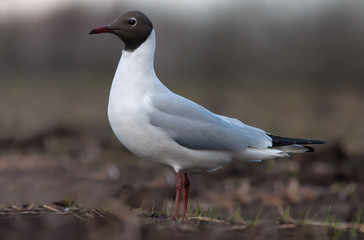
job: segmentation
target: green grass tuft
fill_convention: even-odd
[[[240,222],[241,220],[241,207],[240,205],[235,209],[234,214],[235,215],[231,216],[230,221],[231,223],[236,224]]]
[[[292,219],[290,215],[290,206],[288,206],[283,210],[282,215],[279,220],[280,223],[288,223],[292,221]]]

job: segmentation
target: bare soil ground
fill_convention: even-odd
[[[190,204],[187,221],[178,223],[167,220],[173,210],[176,179],[172,169],[139,159],[125,149],[112,134],[106,119],[106,108],[109,83],[96,82],[88,76],[79,77],[88,81],[63,81],[68,77],[56,74],[54,81],[20,81],[15,78],[1,84],[0,105],[0,221],[0,239],[219,239],[364,239],[364,178],[363,123],[364,115],[361,110],[364,102],[362,91],[356,86],[338,86],[323,90],[311,85],[293,86],[269,84],[263,85],[250,82],[240,86],[234,82],[234,88],[222,88],[211,82],[209,91],[197,81],[193,83],[177,82],[174,86],[181,94],[199,102],[219,113],[239,118],[258,127],[288,136],[312,137],[327,140],[329,144],[317,147],[317,152],[259,163],[233,163],[216,172],[191,175]]]
[[[339,143],[324,147],[317,153],[298,155],[291,159],[282,159],[260,163],[231,164],[214,173],[190,175],[192,183],[190,209],[186,222],[178,223],[169,220],[175,191],[174,173],[171,169],[138,159],[114,141],[112,135],[97,135],[91,136],[63,126],[59,126],[37,134],[26,140],[3,139],[0,145],[2,150],[0,170],[1,196],[2,202],[0,208],[0,239],[24,238],[31,239],[65,239],[93,239],[106,238],[111,239],[123,236],[128,239],[143,239],[147,238],[166,239],[198,238],[211,239],[234,239],[238,237],[248,237],[252,239],[325,239],[362,239],[364,228],[363,222],[364,190],[364,167],[363,156],[348,155]]]

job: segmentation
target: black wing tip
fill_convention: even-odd
[[[282,146],[296,144],[326,144],[327,142],[320,140],[306,139],[290,138],[278,136],[267,134],[268,136],[272,138],[273,147],[274,146]]]
[[[308,150],[305,152],[315,152],[314,148],[313,147],[305,146],[304,147]]]

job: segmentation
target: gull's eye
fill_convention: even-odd
[[[128,20],[128,24],[133,25],[135,25],[137,22],[137,20],[133,17]]]

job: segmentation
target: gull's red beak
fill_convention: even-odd
[[[105,26],[99,27],[97,27],[90,31],[89,34],[93,34],[108,33],[114,33],[116,29],[117,30],[119,29],[112,28],[106,25]]]

